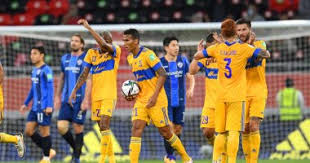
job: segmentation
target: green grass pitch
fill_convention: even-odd
[[[310,160],[259,160],[258,163],[309,163],[310,161]],[[163,163],[163,160],[141,160],[138,162],[143,163]],[[194,160],[194,163],[213,163],[209,160]],[[238,160],[237,163],[246,163],[245,160]],[[21,161],[19,162],[9,162],[12,163],[29,163],[25,161]],[[59,161],[52,161],[52,163],[63,163],[65,162]],[[96,162],[86,162],[89,163],[98,163]],[[128,162],[118,162],[121,163],[130,163]],[[177,161],[177,163],[182,163],[181,161]],[[6,163],[8,162],[4,162],[2,163]]]

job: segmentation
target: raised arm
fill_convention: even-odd
[[[111,54],[113,55],[114,54],[114,50],[112,44],[107,43],[96,31],[94,31],[88,23],[87,20],[83,19],[80,19],[78,22],[78,24],[82,24],[90,33],[96,41],[102,50],[106,50]]]
[[[205,58],[205,56],[203,50],[205,50],[204,47],[203,42],[204,44],[204,40],[200,40],[200,41],[197,46],[197,51],[194,55],[194,60],[198,60],[204,58]]]
[[[157,98],[165,82],[167,76],[166,73],[165,69],[162,67],[161,67],[156,70],[156,74],[158,75],[158,79],[156,85],[154,93],[150,99],[149,100],[147,105],[145,106],[148,108],[149,108],[155,105],[156,103]]]

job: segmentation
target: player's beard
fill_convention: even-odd
[[[250,33],[248,33],[245,38],[246,39],[241,41],[246,42],[248,41],[250,37]]]
[[[72,48],[71,46],[71,51],[73,52],[77,52],[81,49],[76,48]]]

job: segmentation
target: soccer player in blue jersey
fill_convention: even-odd
[[[168,37],[164,38],[163,42],[164,50],[166,51],[166,55],[164,57],[160,58],[161,62],[167,73],[167,78],[164,85],[165,90],[168,100],[168,114],[169,118],[172,123],[172,128],[175,134],[180,138],[183,126],[184,126],[184,114],[186,101],[186,97],[192,98],[194,89],[195,81],[194,76],[189,74],[189,63],[186,57],[179,55],[179,42],[176,37],[172,36],[173,37]],[[164,140],[165,147],[167,154],[164,159],[164,163],[175,163],[176,157],[173,155],[174,151],[170,144],[167,140]],[[186,91],[186,80],[190,81],[189,82],[189,87]]]
[[[25,132],[27,136],[31,137],[32,141],[36,143],[36,145],[42,149],[44,156],[40,163],[50,163],[49,153],[52,145],[51,143],[50,130],[51,120],[53,109],[53,97],[54,93],[53,84],[53,74],[52,70],[49,66],[44,63],[44,59],[45,51],[42,46],[36,46],[31,49],[31,56],[30,54],[32,64],[35,66],[32,71],[32,77],[31,75],[32,85],[27,98],[22,106],[21,105],[20,111],[23,113],[32,99],[32,108],[28,114]],[[36,127],[38,126],[40,133],[36,132]]]
[[[77,92],[77,97],[72,106],[68,103],[69,97],[82,71],[84,70],[83,61],[86,55],[87,54],[83,51],[85,43],[83,38],[78,34],[71,36],[71,53],[63,55],[61,59],[61,71],[60,76],[58,82],[58,86],[56,90],[54,106],[56,110],[60,108],[57,125],[58,131],[71,147],[73,149],[72,162],[79,163],[80,161],[81,150],[83,145],[83,137],[84,125],[86,114],[86,109],[89,108],[90,99],[84,98],[86,86],[85,83]],[[68,123],[72,122],[73,129],[75,134],[75,139],[73,136]],[[90,80],[87,81],[88,88],[90,87]],[[91,89],[86,89],[89,94]]]

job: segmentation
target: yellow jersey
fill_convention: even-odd
[[[143,105],[148,103],[148,101],[151,97],[155,91],[156,86],[158,78],[158,76],[156,73],[157,70],[162,67],[162,65],[159,59],[153,51],[149,49],[144,47],[140,47],[140,49],[139,53],[135,56],[133,54],[129,54],[127,58],[128,63],[132,67],[132,71],[137,81],[140,88],[140,91],[137,97],[137,98],[136,102],[139,103]],[[168,105],[168,103],[166,95],[164,88],[162,88],[159,94],[155,105]]]
[[[256,61],[253,59],[249,59],[246,67],[247,87],[247,97],[250,97],[267,98],[268,91],[266,82],[265,75],[266,59],[264,59],[260,61]],[[266,45],[264,41],[262,40],[258,40],[254,42],[254,46],[258,48],[260,48],[266,50]]]
[[[252,57],[256,57],[261,50],[262,49],[256,48],[248,44],[236,41],[231,43],[227,41],[223,43],[214,45],[207,48],[202,51],[205,57],[210,56],[216,58],[217,64],[219,69],[218,78],[219,85],[217,93],[218,100],[224,102],[229,102],[246,101],[246,69],[245,69],[247,62],[248,58]]]
[[[218,83],[217,79],[218,77],[218,67],[215,58],[209,57],[211,58],[205,58],[198,61],[198,66],[205,71],[205,93],[204,108],[215,108],[215,103],[217,91]]]
[[[119,65],[120,57],[121,53],[121,49],[118,45],[113,45],[113,48],[114,52],[112,55],[107,52],[102,52],[100,48],[97,48],[89,49],[84,59],[85,66],[91,68],[90,73],[91,71],[92,77],[92,94],[91,92],[92,101],[97,101],[105,99],[117,99],[117,72]]]

